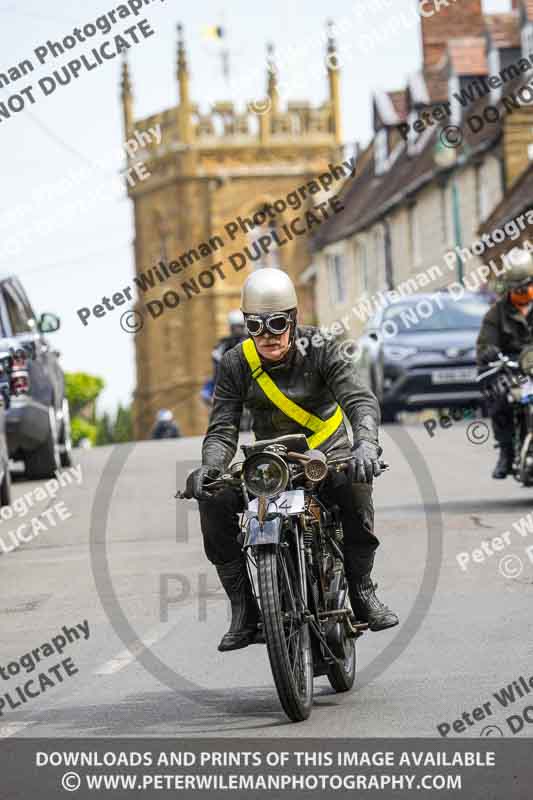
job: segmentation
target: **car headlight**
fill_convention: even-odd
[[[277,455],[270,453],[257,453],[250,457],[245,463],[243,473],[245,486],[249,493],[259,497],[271,497],[276,496],[286,489],[289,477],[289,472],[286,463]]]
[[[408,347],[397,345],[386,345],[384,348],[384,354],[386,358],[392,361],[401,361],[410,357],[418,352],[418,348],[414,347]]]

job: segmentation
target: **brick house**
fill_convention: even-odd
[[[533,156],[533,0],[515,0],[509,14],[484,15],[480,0],[465,0],[459,5],[450,5],[431,17],[421,19],[423,62],[421,70],[411,76],[402,90],[374,93],[372,108],[374,136],[359,158],[356,177],[345,186],[343,196],[345,211],[323,227],[314,240],[314,269],[307,272],[314,284],[318,321],[325,326],[347,314],[360,299],[401,286],[430,270],[424,288],[437,288],[465,276],[466,285],[473,270],[502,249],[490,245],[478,257],[465,250],[492,226],[494,208],[506,213],[505,197],[515,184],[523,186],[521,177]],[[351,336],[360,334],[365,320],[351,313]],[[506,241],[506,247],[515,246],[516,241]],[[531,174],[526,191],[532,190]],[[469,288],[475,288],[472,275]]]

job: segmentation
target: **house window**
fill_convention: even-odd
[[[344,303],[347,299],[344,260],[343,256],[339,254],[333,254],[328,256],[328,275],[329,293],[332,304],[336,305]]]
[[[384,270],[385,264],[384,239],[382,227],[380,226],[375,228],[373,235],[374,241],[374,262],[378,280],[378,285],[382,286],[382,276],[384,276],[385,268]]]
[[[415,265],[419,264],[421,260],[419,222],[416,204],[412,204],[408,210],[408,222],[410,246],[410,255],[412,264]]]
[[[388,134],[386,129],[381,129],[376,135],[374,145],[375,173],[377,176],[382,174],[387,170],[388,148]]]
[[[356,264],[359,269],[361,289],[362,293],[367,293],[369,290],[368,258],[367,244],[363,236],[356,246]]]
[[[523,27],[521,36],[522,42],[522,53],[524,57],[528,57],[533,51],[533,23],[528,23]]]
[[[478,221],[481,222],[487,218],[492,208],[488,182],[484,174],[483,165],[479,165],[476,169],[475,174],[476,206]]]
[[[441,241],[444,247],[448,245],[449,230],[448,221],[447,201],[446,192],[446,185],[442,185],[440,191],[440,209],[441,231]]]

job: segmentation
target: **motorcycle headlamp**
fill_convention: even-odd
[[[526,375],[533,376],[533,346],[530,346],[523,349],[519,357],[519,363],[521,371]]]
[[[248,458],[244,465],[243,476],[246,488],[249,493],[259,497],[274,497],[284,491],[288,483],[289,477],[288,467],[282,458],[272,453],[263,452],[255,454]]]

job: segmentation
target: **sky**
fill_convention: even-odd
[[[100,410],[113,410],[119,402],[129,404],[135,385],[133,338],[119,326],[120,308],[83,326],[76,312],[133,283],[133,211],[117,173],[124,167],[122,119],[119,84],[120,59],[109,60],[47,96],[34,87],[34,105],[27,101],[24,108],[7,120],[0,118],[0,273],[18,274],[37,312],[52,311],[61,317],[61,329],[49,338],[60,352],[64,370],[89,372],[103,377],[107,385],[99,403]],[[97,36],[55,60],[51,56],[40,66],[33,50],[64,37],[121,5],[117,0],[92,0],[90,5],[80,0],[72,0],[67,4],[54,0],[0,0],[0,74],[29,57],[36,71],[0,90],[0,104],[69,61],[146,17],[156,34],[132,46],[128,52],[137,119],[170,107],[177,103],[176,58],[176,23],[184,24],[193,99],[206,113],[212,101],[230,99],[243,110],[246,100],[263,97],[266,79],[264,55],[268,41],[274,42],[283,99],[323,102],[327,93],[326,78],[319,66],[323,57],[326,16],[338,23],[344,141],[366,143],[371,136],[371,97],[373,90],[402,88],[408,75],[420,67],[419,29],[408,15],[416,0],[331,0],[326,7],[321,4],[272,0],[267,5],[234,0],[230,4],[205,0],[180,5],[174,0],[155,0],[136,17],[122,18],[109,34]],[[221,46],[206,37],[207,26],[223,25],[230,66],[229,83],[222,73]],[[488,13],[509,10],[509,0],[487,0],[483,7]]]

